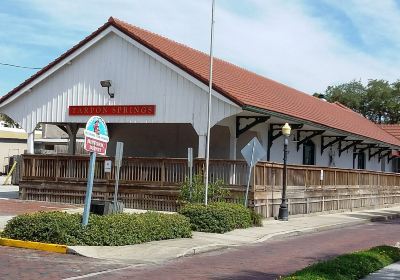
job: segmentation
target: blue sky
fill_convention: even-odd
[[[329,85],[341,83],[356,79],[368,80],[374,78],[382,78],[393,82],[400,78],[400,0],[220,0],[216,0],[215,55],[253,71],[311,94],[317,91],[323,91]],[[106,22],[110,15],[204,51],[208,52],[210,15],[211,0],[110,0],[56,0],[0,0],[0,62],[35,67],[43,67]],[[31,70],[0,66],[0,95],[5,94],[35,72]]]

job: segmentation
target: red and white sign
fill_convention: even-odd
[[[84,115],[129,115],[144,116],[148,116],[155,115],[156,105],[97,105],[93,106],[69,106],[69,115],[75,116]]]
[[[85,139],[84,150],[91,152],[98,154],[106,155],[107,144],[109,141],[108,132],[107,127],[105,121],[101,117],[97,116],[93,116],[87,121],[86,127],[84,131]]]
[[[85,147],[84,145],[85,150],[90,152],[94,152],[98,154],[102,154],[104,155],[106,154],[107,144],[106,142],[99,141],[96,139],[91,138],[89,137],[85,137]]]

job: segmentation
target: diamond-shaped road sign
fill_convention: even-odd
[[[254,166],[257,162],[261,160],[266,154],[266,152],[258,140],[256,136],[241,150],[241,153],[246,161],[250,167]]]

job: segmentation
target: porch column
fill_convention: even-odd
[[[198,150],[198,158],[205,158],[206,150],[206,137],[207,139],[206,135],[199,135]]]
[[[230,148],[230,155],[229,155],[231,160],[236,160],[237,158],[237,146],[236,127],[236,122],[234,117],[233,119],[229,126],[230,136],[230,140],[229,144]],[[236,165],[234,164],[232,164],[230,168],[230,184],[237,184],[236,179]]]
[[[229,146],[230,148],[229,158],[232,160],[236,160],[237,158],[237,146],[236,127],[236,119],[234,118],[233,117],[228,126],[230,134]]]
[[[34,145],[35,131],[33,131],[28,133],[27,142],[27,153],[30,154],[34,154]]]
[[[236,136],[231,134],[230,137],[230,159],[235,160],[236,160],[237,154],[237,140]]]
[[[70,124],[66,126],[66,128],[68,135],[69,139],[68,148],[68,153],[72,155],[75,155],[76,151],[76,137],[78,129],[78,125],[76,124]]]

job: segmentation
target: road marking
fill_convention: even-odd
[[[73,277],[61,279],[64,280],[71,280],[82,279],[91,277],[104,274],[110,273],[118,271],[123,270],[140,266],[144,266],[141,264],[137,265],[133,265],[125,267],[113,269],[111,269],[103,271],[91,273],[84,275]]]

